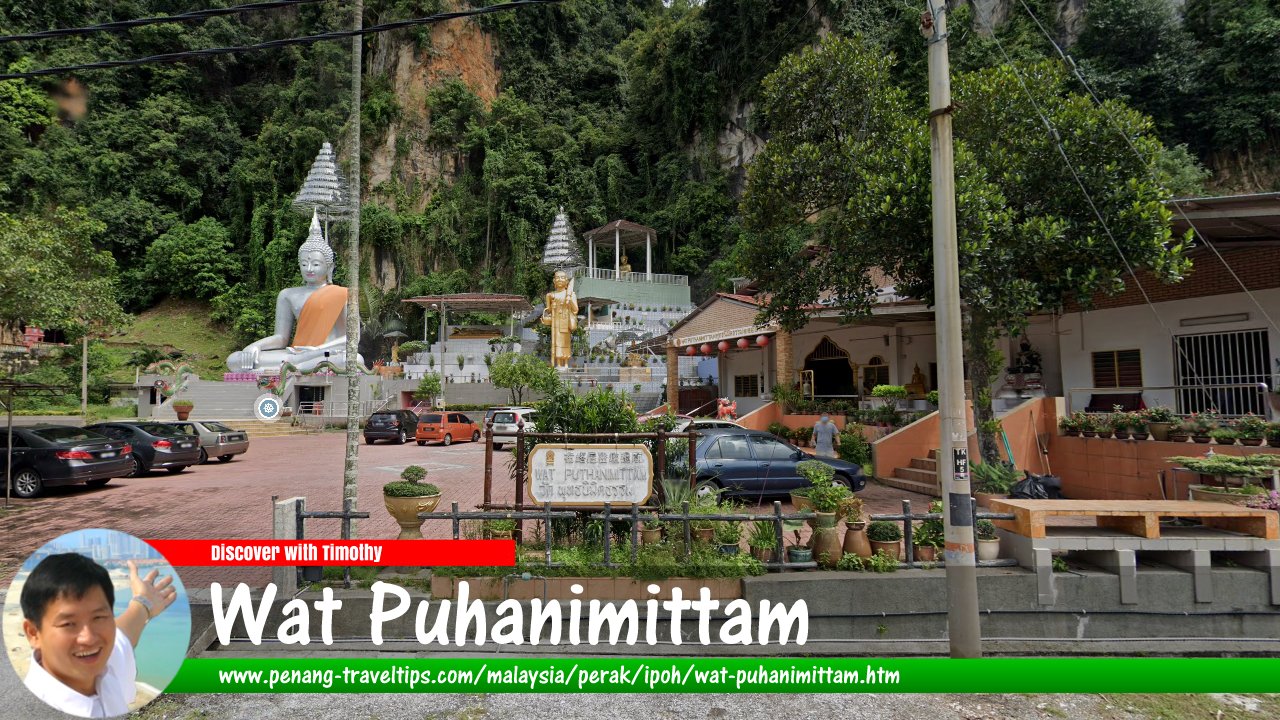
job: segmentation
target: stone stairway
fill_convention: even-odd
[[[937,460],[938,450],[931,449],[927,458],[912,458],[909,467],[899,467],[894,469],[893,477],[878,479],[883,483],[889,486],[934,497],[940,496],[940,491],[937,475]]]
[[[256,419],[226,419],[222,421],[234,429],[247,431],[251,439],[315,434],[321,431],[316,425],[292,425],[289,418],[284,418],[274,423],[266,423]],[[194,413],[192,417],[196,417]]]
[[[192,378],[185,388],[172,399],[187,399],[195,403],[191,418],[218,420],[241,418],[254,418],[253,403],[256,398],[263,393],[254,383],[248,383],[207,381]],[[153,409],[152,418],[163,421],[176,420],[176,415],[169,401]]]

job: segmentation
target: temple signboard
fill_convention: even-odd
[[[530,452],[527,486],[530,503],[540,505],[548,503],[554,506],[601,506],[605,503],[625,505],[645,503],[652,494],[653,460],[649,449],[641,444],[540,444]]]

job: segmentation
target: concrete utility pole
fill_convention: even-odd
[[[344,504],[349,499],[351,512],[356,510],[357,490],[361,382],[359,368],[360,317],[359,313],[361,178],[361,103],[362,35],[352,36],[352,97],[349,123],[352,131],[351,152],[352,163],[351,180],[351,216],[348,261],[345,368],[347,380],[347,431],[343,483]],[[354,0],[354,30],[362,30],[363,0]],[[356,535],[352,519],[352,536]]]
[[[935,283],[935,318],[937,338],[941,431],[938,475],[944,499],[945,563],[948,597],[948,632],[952,657],[964,658],[981,657],[981,637],[978,609],[972,499],[970,491],[959,282],[950,85],[945,0],[928,0],[928,9],[921,17],[921,32],[927,38],[930,113],[933,240]]]
[[[82,365],[81,394],[81,411],[83,422],[87,425],[87,406],[88,384],[88,328],[86,327],[85,333],[82,339]]]

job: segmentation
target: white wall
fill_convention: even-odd
[[[1280,334],[1267,321],[1256,305],[1243,293],[1158,303],[1154,306],[1159,318],[1145,305],[1064,315],[1059,324],[1063,393],[1075,388],[1092,387],[1091,353],[1099,351],[1141,349],[1143,381],[1146,386],[1171,386],[1175,381],[1173,336],[1204,334],[1218,332],[1268,329],[1272,374],[1276,372],[1275,361],[1280,355]],[[1248,321],[1181,327],[1180,321],[1187,318],[1232,314],[1248,313]],[[1254,291],[1254,296],[1274,321],[1280,322],[1280,290]],[[1143,395],[1147,405],[1160,404],[1175,406],[1172,391],[1149,391]],[[1081,410],[1088,402],[1088,393],[1077,393],[1067,400],[1069,408]]]
[[[720,356],[721,372],[721,395],[735,400],[738,405],[736,413],[740,416],[760,407],[768,401],[763,397],[771,391],[774,381],[775,370],[771,343],[766,349],[752,349],[743,351],[733,350]],[[735,397],[734,392],[734,379],[735,375],[756,375],[760,380],[760,395],[753,397]]]

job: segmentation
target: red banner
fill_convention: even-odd
[[[421,567],[472,566],[511,567],[515,565],[515,541],[508,540],[292,540],[193,539],[189,540],[148,540],[173,566],[412,566]]]

